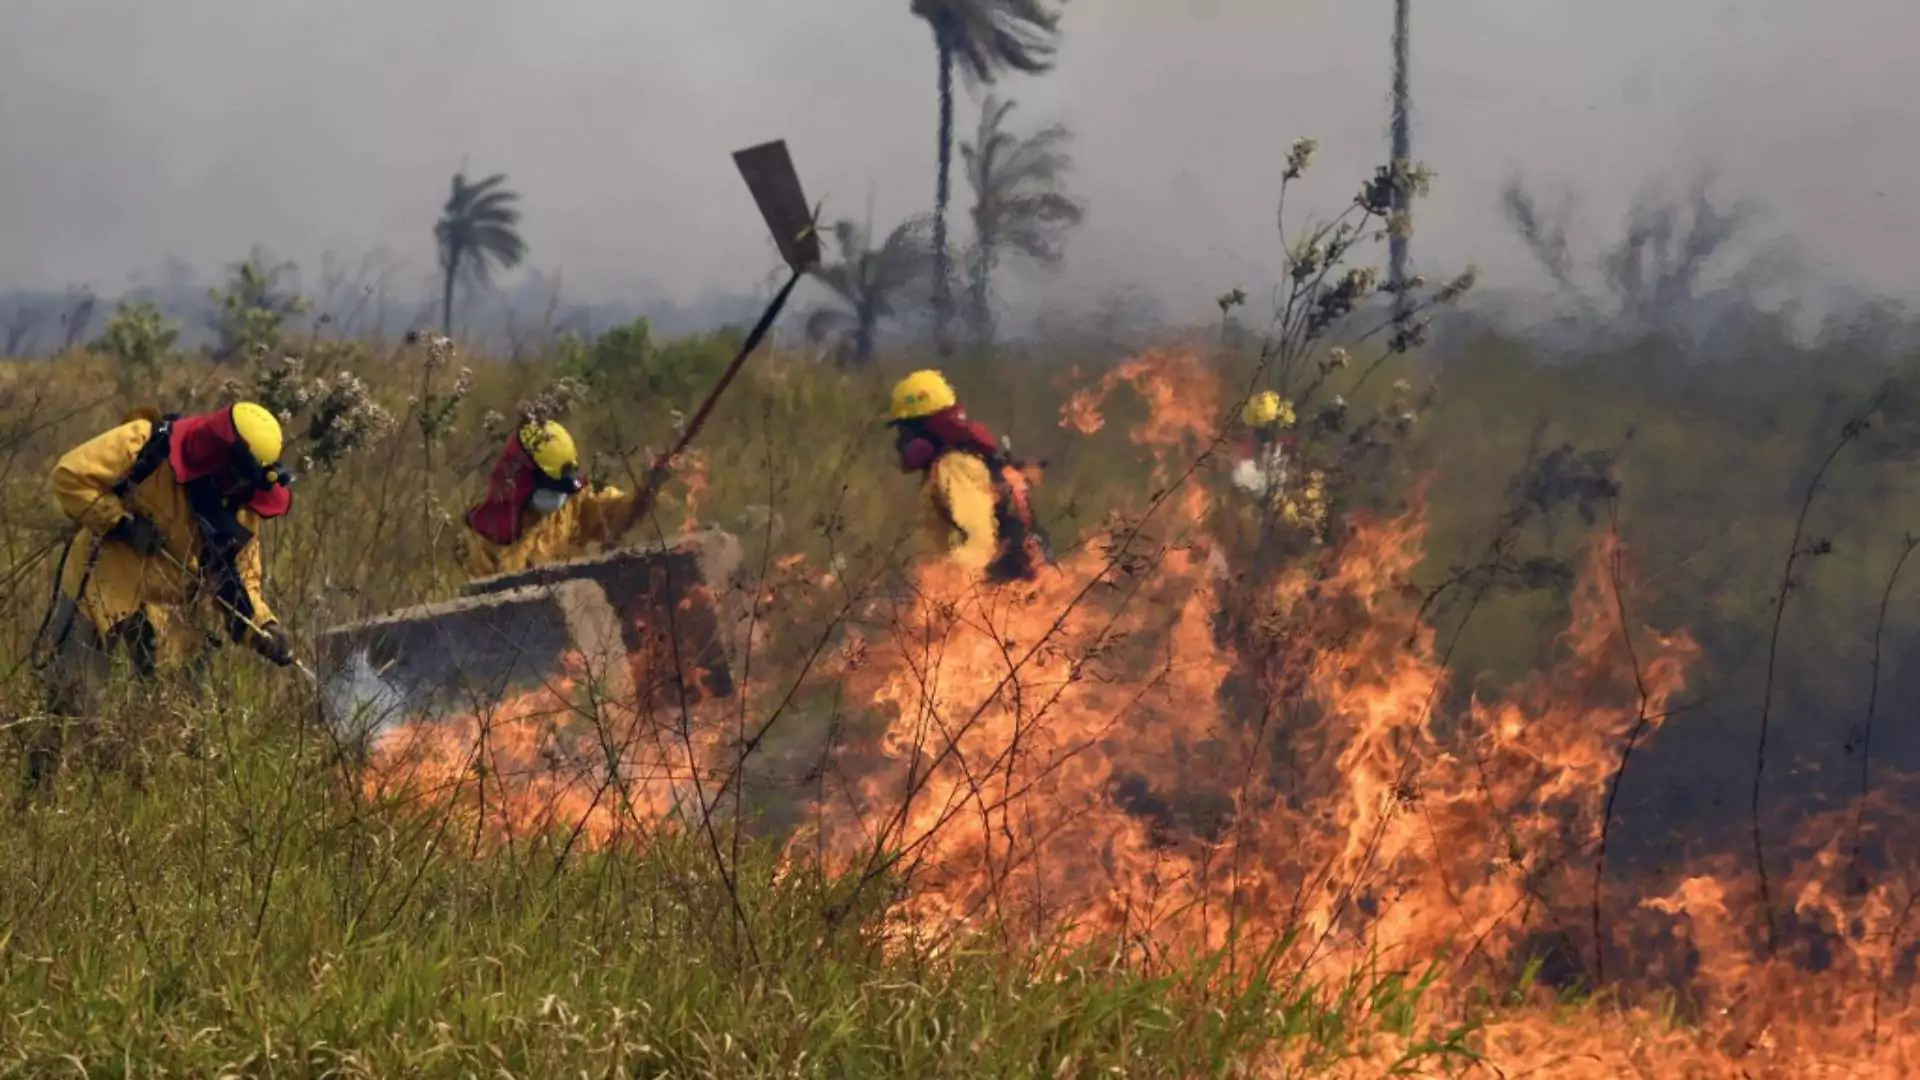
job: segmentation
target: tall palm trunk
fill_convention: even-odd
[[[453,302],[456,275],[459,263],[459,253],[457,249],[448,253],[451,257],[443,268],[442,326],[444,336],[452,337]]]
[[[854,360],[863,367],[872,361],[875,350],[876,333],[878,317],[870,308],[862,307],[858,313],[854,346]]]
[[[950,253],[948,243],[947,218],[951,192],[950,173],[953,130],[953,53],[947,36],[937,28],[935,32],[939,66],[938,77],[939,109],[938,156],[935,215],[933,225],[934,272],[933,291],[934,332],[937,349],[943,358],[951,355],[949,324],[952,310]]]
[[[1397,179],[1410,167],[1409,74],[1410,0],[1395,0],[1395,25],[1393,43],[1393,63],[1391,155]],[[1396,183],[1392,208],[1400,224],[1390,239],[1390,282],[1395,291],[1394,312],[1396,320],[1405,319],[1411,310],[1410,297],[1406,290],[1410,220],[1411,193],[1403,183]]]
[[[976,344],[983,346],[991,344],[994,329],[990,307],[991,274],[993,269],[995,240],[991,230],[982,229],[976,239],[975,261],[971,269],[970,313]]]

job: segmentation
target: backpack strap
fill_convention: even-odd
[[[169,414],[153,421],[151,434],[136,456],[128,472],[112,488],[114,495],[123,499],[148,479],[169,458],[171,427],[178,414]]]

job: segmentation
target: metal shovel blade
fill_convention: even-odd
[[[734,159],[774,238],[785,261],[796,274],[803,273],[821,262],[821,248],[812,215],[784,140],[777,140],[735,152]]]

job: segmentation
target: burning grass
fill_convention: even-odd
[[[581,695],[567,679],[463,717],[393,730],[357,772],[296,723],[301,697],[230,672],[191,752],[166,754],[138,792],[113,772],[70,781],[60,803],[0,832],[10,885],[0,903],[0,1068],[33,1075],[88,1071],[323,1074],[1056,1075],[1906,1076],[1920,1069],[1914,995],[1912,826],[1886,785],[1864,803],[1781,822],[1765,893],[1749,861],[1702,849],[1666,879],[1641,876],[1612,856],[1620,771],[1685,719],[1703,650],[1689,632],[1645,625],[1633,552],[1612,528],[1594,529],[1571,584],[1566,624],[1530,674],[1508,686],[1465,685],[1413,582],[1433,525],[1424,491],[1384,512],[1347,506],[1335,531],[1251,572],[1229,523],[1245,515],[1210,472],[1228,380],[1199,354],[1176,350],[1141,356],[1077,386],[1060,411],[1061,430],[1080,440],[1116,427],[1149,461],[1034,584],[986,590],[937,563],[892,575],[879,549],[845,544],[835,510],[821,511],[823,544],[787,551],[769,495],[761,556],[730,638],[739,692],[664,716]],[[727,497],[728,474],[702,467],[680,499],[689,520]],[[741,463],[776,437],[765,424],[704,461]],[[1140,413],[1125,425],[1105,418],[1124,386]]]

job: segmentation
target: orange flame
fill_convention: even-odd
[[[711,780],[719,741],[705,725],[686,727],[625,702],[586,691],[586,665],[578,653],[567,656],[562,674],[535,689],[513,694],[474,713],[412,718],[381,734],[372,745],[361,785],[368,794],[469,823],[478,836],[496,844],[553,834],[590,849],[625,840],[641,841],[669,823],[699,813],[700,779]]]
[[[1125,363],[1067,401],[1061,424],[1089,435],[1104,430],[1103,403],[1125,385],[1148,409],[1127,437],[1151,454],[1159,492],[1029,584],[987,589],[948,563],[924,565],[880,632],[852,634],[835,676],[889,722],[876,751],[848,751],[852,788],[817,807],[821,841],[842,866],[900,878],[899,932],[936,943],[955,931],[992,930],[1010,938],[1118,942],[1125,957],[1150,967],[1172,964],[1193,947],[1276,948],[1290,971],[1331,979],[1381,963],[1407,970],[1446,960],[1445,1009],[1464,1016],[1480,991],[1506,992],[1529,959],[1544,955],[1561,979],[1600,981],[1618,997],[1570,1011],[1545,998],[1490,1014],[1478,1049],[1507,1076],[1890,1077],[1920,1075],[1915,941],[1906,924],[1920,898],[1920,858],[1911,817],[1890,794],[1799,822],[1792,841],[1805,856],[1772,885],[1778,942],[1756,932],[1763,906],[1752,870],[1734,857],[1697,858],[1679,880],[1652,888],[1603,865],[1612,798],[1625,751],[1659,737],[1701,651],[1685,632],[1661,633],[1629,619],[1627,553],[1611,535],[1594,542],[1576,582],[1557,660],[1498,695],[1461,694],[1407,584],[1422,555],[1427,519],[1419,496],[1398,517],[1356,518],[1322,550],[1253,585],[1213,571],[1205,534],[1213,499],[1184,461],[1211,439],[1224,392],[1219,376],[1195,354],[1164,350]],[[403,727],[377,746],[371,788],[435,793],[500,840],[566,829],[602,845],[668,822],[722,759],[724,740],[653,721],[636,709],[583,711],[577,662],[556,682],[477,715]],[[763,602],[835,580],[789,555],[760,595]],[[1222,625],[1228,599],[1259,613],[1244,639]]]
[[[681,475],[684,485],[682,504],[684,515],[683,529],[691,531],[699,528],[698,515],[700,505],[707,493],[710,485],[709,462],[705,455],[697,452],[690,452],[682,456],[681,463]]]
[[[1692,637],[1632,624],[1620,594],[1631,583],[1617,538],[1596,541],[1577,580],[1558,661],[1496,697],[1455,694],[1434,633],[1407,592],[1426,534],[1422,502],[1395,519],[1356,520],[1313,564],[1285,568],[1258,599],[1260,664],[1239,661],[1215,627],[1223,582],[1181,537],[1200,528],[1211,502],[1202,484],[1176,473],[1177,455],[1210,434],[1221,382],[1195,355],[1163,351],[1126,363],[1068,401],[1061,424],[1087,434],[1103,429],[1102,402],[1125,383],[1149,406],[1129,438],[1154,452],[1159,505],[1025,586],[987,590],[944,563],[920,568],[914,595],[844,679],[891,718],[876,767],[856,794],[819,808],[830,846],[848,865],[891,868],[906,884],[902,931],[930,941],[970,927],[1037,938],[1122,941],[1137,961],[1155,965],[1192,947],[1286,945],[1287,963],[1328,976],[1382,962],[1413,969],[1446,956],[1461,1009],[1471,988],[1508,988],[1531,957],[1544,954],[1569,975],[1604,978],[1627,996],[1564,1023],[1546,1009],[1508,1010],[1486,1027],[1483,1047],[1503,1067],[1556,1076],[1900,1076],[1920,1060],[1910,996],[1915,948],[1900,932],[1917,892],[1904,883],[1843,895],[1844,854],[1830,841],[1784,885],[1789,916],[1847,947],[1842,961],[1768,956],[1753,939],[1755,888],[1732,861],[1649,897],[1603,871],[1606,822],[1624,748],[1658,737],[1700,652]],[[1678,986],[1707,1007],[1689,1033],[1660,1028],[1657,993]]]

